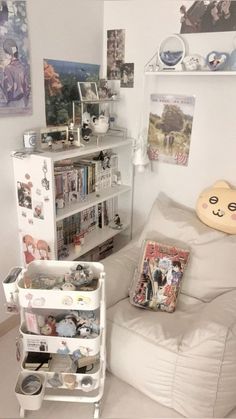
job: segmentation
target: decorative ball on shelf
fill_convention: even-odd
[[[229,54],[225,52],[222,52],[212,51],[207,55],[206,60],[207,65],[211,71],[215,71],[224,70],[227,66],[229,59]]]

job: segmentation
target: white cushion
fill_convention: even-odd
[[[204,301],[208,301],[225,292],[236,288],[236,259],[235,255],[236,243],[236,235],[232,236],[213,229],[207,226],[200,221],[196,215],[195,211],[178,203],[161,193],[154,203],[144,228],[141,234],[138,242],[140,246],[144,239],[161,240],[165,235],[170,243],[182,242],[189,246],[190,250],[190,258],[182,284],[182,293],[201,299]]]
[[[121,250],[111,255],[103,260],[102,261],[105,267],[106,279],[106,306],[109,307],[117,302],[122,299],[127,297],[128,295],[131,278],[133,278],[134,272],[138,262],[140,250],[134,242],[131,242]]]
[[[196,302],[193,305],[189,301],[189,297],[181,296],[175,312],[170,315],[163,312],[155,313],[151,311],[139,309],[131,305],[127,299],[122,300],[109,309],[107,315],[107,357],[108,367],[113,374],[138,389],[151,398],[164,405],[172,408],[187,417],[197,418],[224,417],[236,406],[236,364],[235,360],[236,346],[236,331],[231,327],[236,318],[235,308],[236,302],[236,290],[218,297],[211,303]]]

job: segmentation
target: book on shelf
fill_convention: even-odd
[[[90,156],[87,158],[80,159],[69,164],[69,160],[64,166],[61,162],[54,167],[55,187],[55,195],[57,199],[63,197],[66,206],[72,202],[82,200],[87,195],[94,192],[99,192],[110,187],[115,183],[116,176],[118,169],[118,156],[113,152],[109,157],[108,164],[104,167],[102,160],[95,155]]]
[[[98,228],[103,228],[109,225],[112,220],[117,212],[117,204],[118,202],[117,197],[113,197],[83,210],[75,214],[57,222],[57,248],[59,252],[65,246],[72,244],[74,241],[74,235],[80,234],[87,235],[93,231]]]
[[[28,352],[23,364],[25,369],[28,369],[36,371],[38,370],[43,371],[47,371],[49,368],[49,362],[51,358],[51,354],[49,353],[48,353]]]

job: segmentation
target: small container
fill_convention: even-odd
[[[27,372],[21,371],[18,376],[17,382],[15,388],[15,393],[20,405],[22,409],[27,410],[36,410],[40,409],[44,397],[46,382],[46,378],[45,374],[41,373],[34,374],[30,374]],[[32,391],[36,392],[32,394]]]
[[[33,151],[36,147],[37,139],[37,133],[35,131],[29,130],[31,131],[25,131],[23,135],[23,144],[26,149],[33,149]]]
[[[64,383],[67,388],[72,390],[76,388],[78,384],[76,380],[76,375],[70,374],[65,374],[64,377]]]
[[[81,387],[83,391],[88,392],[94,389],[94,385],[95,385],[93,378],[90,376],[84,376],[81,381]]]
[[[5,279],[3,281],[3,287],[7,303],[12,302],[12,299],[14,299],[14,301],[17,294],[17,282],[20,275],[22,271],[22,267],[17,266],[12,268],[11,268]]]
[[[31,374],[25,377],[24,377],[21,383],[20,389],[23,394],[30,395],[39,394],[40,391],[42,386],[42,381],[41,377],[35,374]]]

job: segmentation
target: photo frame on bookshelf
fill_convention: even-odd
[[[94,101],[99,100],[97,87],[97,83],[95,82],[78,82],[78,88],[81,102],[86,101]]]
[[[69,144],[68,139],[68,127],[66,126],[53,126],[55,127],[50,127],[42,128],[40,131],[40,147],[43,149],[54,149],[63,148],[64,146]]]
[[[71,204],[79,201],[80,197],[80,193],[76,191],[73,191],[69,192],[69,204]]]
[[[112,97],[112,91],[110,87],[107,79],[99,79],[97,87],[98,89],[98,95],[100,100],[109,99],[113,98]]]

